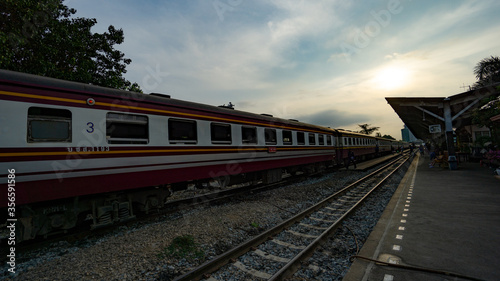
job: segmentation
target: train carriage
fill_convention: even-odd
[[[377,137],[377,143],[379,148],[379,152],[382,154],[386,154],[395,151],[393,145],[394,141],[392,140],[379,137]]]
[[[136,209],[146,211],[162,207],[172,187],[184,186],[189,180],[201,182],[216,179],[222,186],[236,181],[253,181],[274,182],[280,180],[283,170],[309,172],[321,170],[335,162],[337,131],[327,128],[278,118],[178,100],[160,95],[147,95],[7,71],[0,69],[0,127],[2,134],[0,141],[0,192],[7,194],[8,170],[15,171],[15,203],[18,209],[20,239],[25,239],[71,228],[83,221],[97,227],[132,218]],[[0,208],[6,208],[9,202],[4,195],[0,199]]]
[[[392,141],[343,130],[338,130],[275,117],[265,114],[255,114],[232,109],[178,100],[162,94],[141,94],[3,70],[0,70],[0,178],[0,192],[16,196],[0,196],[1,219],[6,222],[7,208],[16,205],[18,240],[25,240],[67,230],[83,223],[95,228],[134,218],[136,211],[148,212],[163,207],[171,192],[191,184],[206,186],[215,180],[221,187],[244,182],[257,182],[270,183],[280,181],[284,172],[293,173],[312,173],[322,171],[334,165],[342,166],[347,158],[348,151],[352,149],[359,161],[392,151],[391,146],[400,144]]]
[[[339,144],[338,149],[338,154],[340,157],[339,161],[343,163],[347,161],[349,151],[353,152],[358,161],[362,161],[373,158],[377,155],[377,138],[364,134],[343,130],[337,130],[338,134],[338,139]]]

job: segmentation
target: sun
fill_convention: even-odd
[[[385,90],[395,90],[400,88],[408,84],[409,80],[409,71],[403,67],[395,66],[390,66],[380,69],[382,70],[377,71],[373,80],[376,87]]]

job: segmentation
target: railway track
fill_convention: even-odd
[[[77,245],[87,237],[93,237],[92,240],[97,240],[101,237],[121,231],[122,227],[128,229],[138,223],[142,224],[156,219],[162,216],[169,215],[182,210],[186,210],[197,206],[218,204],[246,194],[257,193],[281,187],[299,181],[304,180],[305,175],[295,175],[297,176],[286,175],[282,181],[270,184],[265,184],[250,185],[222,190],[215,191],[204,194],[196,195],[183,199],[177,199],[168,202],[162,210],[148,214],[138,215],[135,220],[124,222],[93,230],[81,228],[65,233],[61,233],[38,239],[25,241],[17,246],[17,253],[22,256],[26,253],[39,250],[45,248],[51,248],[55,245],[69,243],[68,245]],[[2,256],[1,260],[5,262],[6,251],[7,247],[2,247]],[[0,245],[6,245],[5,239],[1,239]]]
[[[378,188],[409,159],[409,154],[395,160],[357,181],[349,185],[315,205],[272,228],[225,253],[205,263],[191,271],[175,279],[176,281],[193,280],[238,280],[237,276],[241,276],[241,280],[283,280],[293,275],[298,269],[307,264],[306,261],[315,251],[321,245],[329,238],[347,217],[359,207],[368,196]]]

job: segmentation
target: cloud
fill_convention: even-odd
[[[375,20],[374,14],[386,8],[389,1],[354,3],[350,1],[265,0],[247,1],[218,0],[200,1],[163,1],[143,2],[108,0],[104,6],[97,0],[71,1],[70,6],[77,6],[79,16],[96,18],[106,28],[110,24],[123,29],[125,34],[125,43],[117,47],[133,62],[127,68],[126,78],[152,89],[147,91],[165,92],[179,99],[215,105],[231,102],[236,105],[236,109],[257,113],[268,113],[278,117],[298,119],[305,122],[337,128],[341,127],[356,130],[359,123],[369,123],[399,134],[400,120],[384,100],[385,96],[445,96],[459,93],[462,83],[470,84],[475,80],[471,70],[481,58],[495,54],[500,46],[500,41],[494,39],[498,32],[498,1],[469,0],[448,2],[401,0],[402,12],[391,15],[389,25],[381,24],[380,32],[366,29],[367,25]],[[390,82],[391,73],[388,67],[408,70],[406,86],[382,89],[374,83],[384,70]],[[358,47],[354,39],[361,31],[371,35],[368,44]],[[232,9],[216,10],[214,2],[230,5]],[[342,48],[343,44],[351,44],[356,49]],[[151,70],[162,74],[153,76]]]
[[[365,122],[371,118],[368,115],[337,110],[335,109],[330,109],[299,116],[298,119],[303,122],[334,128],[344,128],[350,126],[354,124],[361,123]]]

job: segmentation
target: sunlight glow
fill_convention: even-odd
[[[403,67],[397,66],[388,66],[390,67],[385,67],[380,70],[376,72],[373,82],[377,88],[385,90],[393,90],[401,88],[409,83],[409,77],[410,72]]]

